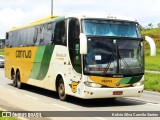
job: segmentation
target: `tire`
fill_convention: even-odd
[[[20,89],[22,88],[22,84],[20,78],[20,72],[18,71],[16,75],[16,78],[17,88]]]
[[[60,100],[65,101],[66,101],[67,97],[67,95],[65,93],[65,86],[62,78],[60,78],[57,89],[58,91],[58,95]]]
[[[17,87],[17,81],[15,77],[13,80],[13,87]]]
[[[13,86],[16,87],[17,87],[17,83],[16,76],[13,74],[11,79],[13,80]]]

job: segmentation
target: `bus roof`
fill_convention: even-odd
[[[39,19],[35,21],[24,26],[16,27],[14,27],[8,30],[8,32],[17,30],[26,28],[39,25],[41,24],[48,23],[54,21],[59,21],[65,18],[74,17],[81,19],[81,18],[86,19],[101,19],[116,20],[120,20],[124,21],[137,22],[135,19],[130,18],[122,16],[116,16],[101,14],[96,14],[98,15],[92,14],[84,14],[80,13],[82,14],[70,14],[63,16],[51,16]]]
[[[85,14],[81,13],[79,14],[70,14],[65,16],[66,18],[71,17],[83,18],[86,19],[84,18],[88,19],[86,18],[91,19],[89,18],[94,19],[94,18],[97,19],[105,19],[116,20],[129,21],[133,22],[137,22],[137,20],[135,20],[135,19],[123,16],[116,15],[112,15],[108,14],[109,15],[105,14],[103,14],[99,13],[101,14],[95,13],[83,13]]]
[[[49,17],[42,18],[28,24],[24,26],[16,27],[12,27],[12,28],[8,30],[8,32],[11,31],[22,29],[34,26],[46,23],[52,20],[52,19],[55,20],[60,19],[63,17],[55,16],[47,16]]]

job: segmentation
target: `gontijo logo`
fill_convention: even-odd
[[[32,54],[32,51],[30,50],[16,50],[16,58],[31,58]]]

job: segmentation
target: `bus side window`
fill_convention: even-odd
[[[6,40],[8,40],[9,36],[9,34],[10,33],[6,32]]]
[[[16,34],[15,41],[16,39],[15,44],[16,42],[15,46],[19,46],[19,42],[22,41],[20,39],[20,35],[19,34],[20,30],[17,30],[15,36]]]
[[[54,34],[55,36],[54,32],[55,34],[55,29],[56,23],[54,21],[52,24],[51,37],[51,44],[54,45],[55,43],[55,39]]]
[[[24,44],[23,39],[24,41],[24,29],[23,29],[21,30],[20,30],[18,34],[19,34],[19,42],[18,40],[19,44],[21,42],[23,44]]]
[[[65,20],[59,22],[57,22],[55,26],[54,33],[54,43],[57,45],[62,45],[66,46],[66,33]]]
[[[52,32],[52,25],[53,24],[49,23],[45,25],[44,32],[44,45],[50,45],[51,44]]]
[[[40,28],[39,41],[39,45],[44,45],[44,35],[45,29],[45,25],[42,25]]]
[[[27,38],[27,29],[25,29],[23,30],[22,39],[22,43],[20,45],[21,47],[22,45],[25,46]]]
[[[36,36],[33,37],[35,37],[34,40],[36,46],[40,45],[44,45],[44,25],[39,25],[41,26],[37,26],[38,30],[37,40],[36,41]]]
[[[26,45],[27,37],[27,28],[25,28],[24,30],[23,28],[21,35],[19,43],[19,46],[25,46]]]
[[[34,44],[33,40],[34,36],[34,28],[32,26],[31,28],[27,28],[26,42],[25,42],[24,46],[33,46]]]
[[[76,72],[81,73],[81,62],[80,47],[80,41],[79,37],[80,31],[80,27],[78,19],[72,18],[71,18],[69,22],[69,27],[68,40],[69,38],[68,43],[69,47],[69,51],[71,62],[73,66],[73,68],[74,68]]]
[[[13,31],[12,40],[12,44],[11,42],[12,45],[10,46],[15,47],[17,47],[19,44],[19,30],[15,30],[17,31]]]
[[[13,37],[12,36],[13,32],[10,32],[9,35],[8,43],[8,47],[12,47],[12,41]]]
[[[6,35],[5,46],[8,47],[9,45],[9,34],[11,33],[7,32],[6,31]]]
[[[34,32],[33,43],[35,44],[37,42],[38,32],[38,27],[36,27],[38,26],[34,27]]]
[[[15,38],[15,31],[13,31],[12,34],[12,41],[10,41],[10,47],[16,47],[14,46]]]

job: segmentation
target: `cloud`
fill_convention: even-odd
[[[158,13],[159,11],[160,13],[160,6],[159,8],[160,1],[158,0],[55,0],[54,5],[54,11],[62,14],[63,13],[71,13],[85,11],[94,12],[98,12],[108,14],[114,14],[131,17],[136,19],[144,26],[145,26],[149,23],[153,23],[155,26],[159,21],[160,23],[160,17]]]
[[[4,38],[5,36],[5,32],[11,28],[13,27],[20,26],[27,24],[36,20],[40,18],[42,18],[50,15],[50,8],[47,7],[49,6],[43,5],[35,7],[31,11],[30,8],[27,12],[24,8],[23,10],[23,7],[19,8],[5,8],[1,10],[0,11],[0,26],[1,24],[0,31],[0,38]]]
[[[21,23],[24,17],[24,12],[19,8],[18,8],[14,10],[10,8],[6,8],[0,11],[0,25],[1,23],[0,31],[0,38],[4,38],[5,31],[6,31],[12,26],[16,26],[21,25]]]
[[[91,12],[107,14],[113,14],[125,16],[130,17],[137,19],[142,26],[146,26],[149,23],[153,23],[156,27],[156,24],[160,23],[160,18],[159,14],[160,10],[159,4],[160,6],[160,0],[53,0],[54,4],[54,15],[60,15],[68,13],[83,12]],[[40,18],[45,17],[50,15],[51,8],[51,0],[0,0],[0,26],[1,24],[0,31],[0,38],[2,37],[7,29],[13,26],[17,26],[26,24]]]

